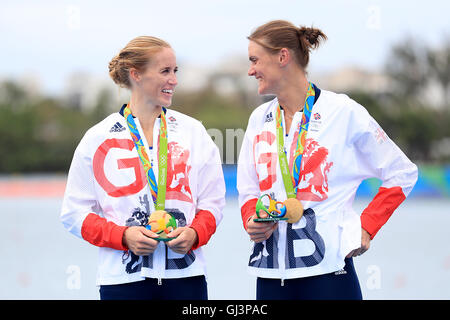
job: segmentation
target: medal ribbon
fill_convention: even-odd
[[[158,163],[159,167],[158,174],[158,184],[155,178],[151,163],[148,156],[142,139],[128,104],[124,109],[124,115],[134,143],[146,175],[148,184],[150,188],[153,201],[155,205],[155,210],[165,210],[165,199],[167,180],[167,157],[168,149],[167,126],[164,109],[161,113],[161,117],[159,135],[159,142]]]
[[[290,172],[286,154],[284,150],[284,138],[280,104],[278,106],[276,112],[276,126],[277,148],[282,176],[288,198],[296,198],[297,191],[299,183],[302,158],[306,141],[306,137],[308,130],[310,118],[315,98],[315,92],[314,87],[310,81],[308,88],[303,110],[303,113],[298,136],[297,141],[297,145],[294,154],[294,162],[292,168],[292,173]]]

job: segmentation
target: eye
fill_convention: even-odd
[[[250,56],[249,59],[249,61],[253,63],[253,64],[256,63],[257,59],[256,57],[252,56]]]
[[[161,73],[166,74],[171,72],[172,68],[170,67],[165,67],[167,68],[163,68],[161,71]],[[174,74],[175,73],[178,71],[178,67],[175,67],[173,70]]]

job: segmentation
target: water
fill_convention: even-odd
[[[58,221],[62,198],[1,198],[0,203],[2,222],[0,226],[0,299],[99,299],[98,289],[95,285],[97,261],[97,248],[67,232]],[[448,244],[448,229],[450,225],[450,199],[415,199],[406,200],[372,241],[370,250],[354,260],[363,293],[364,299],[450,299],[450,248]],[[255,278],[246,273],[250,242],[243,229],[237,199],[233,197],[228,199],[224,214],[224,218],[216,233],[205,248],[208,265],[208,289],[210,299],[255,299]],[[365,198],[355,202],[354,209],[360,211],[367,205],[369,199]]]

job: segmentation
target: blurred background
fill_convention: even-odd
[[[202,121],[221,151],[227,187],[227,202],[222,223],[207,247],[209,295],[211,299],[255,299],[255,279],[246,273],[250,243],[242,227],[236,189],[236,161],[249,115],[258,105],[270,98],[257,96],[256,81],[248,76],[247,37],[257,26],[274,19],[285,19],[297,24],[320,28],[329,39],[311,54],[308,77],[322,89],[345,93],[364,106],[398,145],[419,168],[419,179],[411,194],[372,241],[371,250],[354,260],[365,299],[450,299],[450,252],[447,235],[450,218],[450,42],[449,3],[444,1],[324,1],[210,0],[134,1],[130,2],[108,1],[2,1],[0,8],[0,217],[0,299],[98,299],[98,290],[95,286],[97,249],[65,231],[58,220],[67,173],[76,146],[86,130],[128,101],[129,93],[115,86],[108,74],[108,63],[129,40],[140,35],[153,35],[167,40],[176,51],[179,70],[177,87],[172,107]],[[354,205],[361,212],[381,185],[375,178],[361,183]]]

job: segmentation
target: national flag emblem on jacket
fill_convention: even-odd
[[[315,113],[314,115],[314,119],[316,120],[320,120],[321,118],[320,114],[319,113]]]

